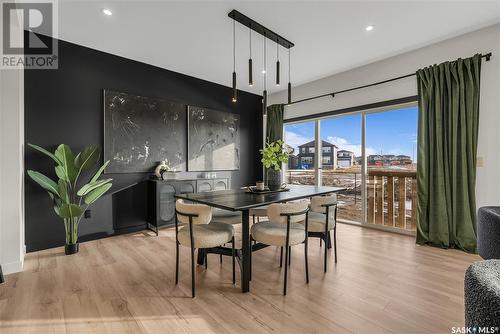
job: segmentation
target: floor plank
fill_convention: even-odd
[[[329,259],[329,273],[323,274],[322,250],[317,239],[311,239],[309,246],[310,284],[305,284],[303,246],[293,247],[288,296],[282,296],[283,268],[279,268],[279,249],[270,247],[254,253],[251,293],[241,294],[238,274],[236,287],[231,284],[231,261],[226,256],[221,267],[217,255],[209,255],[208,271],[201,267],[196,267],[197,296],[194,300],[190,298],[190,257],[188,248],[181,247],[180,284],[174,285],[175,238],[173,230],[161,230],[159,237],[146,231],[83,243],[78,254],[65,257],[63,247],[27,254],[24,272],[6,276],[8,282],[0,287],[0,333],[279,333],[449,333],[452,326],[463,326],[463,276],[466,268],[480,257],[455,250],[449,250],[415,245],[414,238],[355,226],[339,224],[338,231],[339,262],[335,266],[332,250]]]

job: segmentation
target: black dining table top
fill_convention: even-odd
[[[245,192],[246,189],[213,191],[209,192],[181,194],[174,195],[177,198],[187,200],[226,210],[233,211],[245,210],[270,204],[289,201],[337,192],[346,189],[341,187],[318,186],[300,185],[287,185],[291,190],[278,192],[262,194]]]

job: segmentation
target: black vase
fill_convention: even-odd
[[[79,243],[75,243],[77,244],[66,244],[65,247],[65,253],[66,255],[70,255],[78,253],[79,249]]]
[[[279,170],[269,169],[267,172],[267,178],[268,186],[269,190],[273,191],[278,190],[280,189],[282,184],[281,179],[281,171]]]

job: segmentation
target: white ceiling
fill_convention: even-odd
[[[343,71],[490,25],[500,22],[500,1],[268,1],[79,1],[59,0],[59,38],[72,42],[228,86],[231,86],[232,59],[232,20],[226,16],[233,7],[296,44],[292,49],[292,84],[300,84]],[[248,87],[247,63],[249,54],[249,30],[237,23],[236,28],[238,89],[259,93],[263,90],[263,76],[260,72],[263,66],[263,37],[253,33],[254,87]],[[270,40],[267,45],[268,83],[268,92],[285,89],[287,80],[287,59],[285,49],[281,48],[282,84],[279,88],[274,85],[276,47]],[[101,12],[104,7],[113,11],[113,16],[106,16]],[[370,32],[365,31],[366,25],[374,25],[375,29]]]

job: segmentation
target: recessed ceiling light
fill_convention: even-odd
[[[261,73],[264,74],[266,73],[266,70],[262,70]]]
[[[112,11],[109,9],[102,9],[103,14],[108,15],[106,16],[110,16],[112,15]]]
[[[373,25],[370,25],[366,26],[365,30],[367,31],[371,31],[375,28],[374,27]]]

